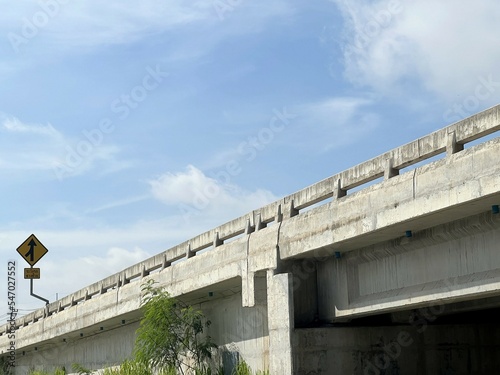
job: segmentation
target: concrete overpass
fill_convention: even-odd
[[[228,367],[241,357],[255,369],[269,369],[272,374],[477,374],[496,373],[500,363],[500,329],[494,318],[500,305],[500,214],[496,214],[500,200],[500,138],[488,136],[500,130],[500,105],[492,108],[367,161],[202,234],[16,320],[17,374],[23,374],[31,367],[50,369],[55,366],[69,366],[75,362],[97,369],[120,362],[132,353],[135,330],[140,319],[140,285],[151,277],[162,284],[173,295],[201,308],[213,323],[209,333],[220,346],[219,357]],[[7,355],[9,343],[6,325],[0,328],[0,352]]]

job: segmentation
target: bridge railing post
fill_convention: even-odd
[[[393,158],[387,158],[386,161],[384,172],[384,179],[386,180],[398,175],[399,175],[399,170],[393,167],[393,162],[394,164]]]
[[[335,181],[333,191],[333,198],[334,200],[338,199],[347,195],[347,191],[343,189],[342,190],[341,180],[340,178]]]
[[[285,220],[297,215],[299,212],[299,210],[295,209],[294,204],[294,200],[285,198],[283,201],[283,204],[279,205],[279,213],[281,213],[277,216],[279,217],[279,221]]]
[[[448,133],[447,138],[448,136],[447,141],[446,152],[448,156],[454,154],[463,150],[464,149],[464,145],[457,142],[456,136],[456,132],[457,131],[453,130]]]

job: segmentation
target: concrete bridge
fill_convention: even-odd
[[[24,374],[30,367],[50,369],[55,366],[70,368],[74,362],[96,369],[118,363],[131,354],[140,317],[140,285],[148,279],[155,279],[173,295],[202,309],[212,322],[209,333],[220,346],[220,359],[229,367],[242,357],[254,369],[269,369],[271,374],[494,374],[500,367],[500,331],[497,319],[500,306],[500,183],[500,138],[485,137],[500,130],[500,105],[383,154],[189,240],[16,320],[17,374]],[[10,348],[6,325],[0,328],[0,350],[5,358]]]

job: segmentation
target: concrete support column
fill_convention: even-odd
[[[293,293],[290,287],[294,276],[290,273],[278,274],[274,274],[274,270],[268,270],[267,275],[267,285],[269,341],[269,370],[272,375],[288,375],[293,374],[292,333],[294,328]]]
[[[261,229],[259,228],[260,222],[260,214],[258,220],[259,223],[253,226],[249,219],[246,224],[245,233],[247,237],[246,249],[246,259],[243,260],[241,264],[242,288],[242,307],[255,307],[255,273],[249,270],[249,250],[251,234],[256,230]]]
[[[243,260],[242,265],[242,307],[255,307],[255,272],[248,272],[248,262]]]

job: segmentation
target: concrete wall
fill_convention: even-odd
[[[299,329],[294,332],[294,362],[296,370],[295,374],[306,375],[424,375],[475,375],[498,374],[500,366],[500,324],[454,325],[443,325],[415,326],[341,327]]]
[[[87,337],[63,340],[63,339],[54,342],[40,350],[30,350],[23,355],[23,351],[17,352],[17,359],[16,374],[26,374],[30,368],[51,371],[57,367],[65,367],[68,372],[71,372],[71,367],[73,363],[78,363],[92,369],[99,369],[120,363],[131,355],[133,348],[135,337],[135,332],[138,327],[138,322],[134,322],[123,326]]]
[[[225,299],[205,302],[195,306],[201,309],[212,323],[206,333],[211,336],[214,342],[220,346],[220,359],[229,374],[233,366],[242,359],[255,370],[264,370],[269,369],[269,338],[267,296],[266,290],[260,289],[255,307],[242,307],[241,300],[241,292]]]

